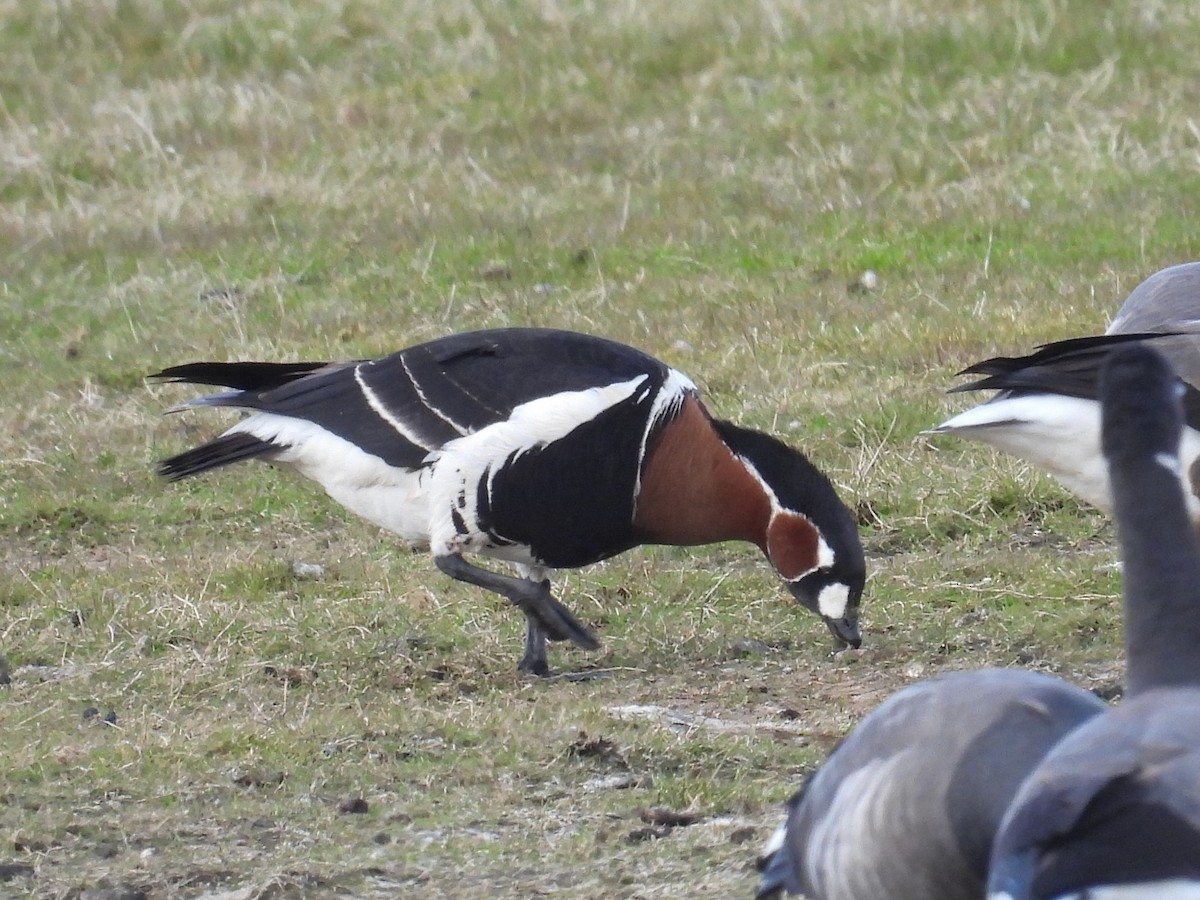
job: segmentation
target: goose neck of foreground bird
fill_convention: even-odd
[[[1175,374],[1162,356],[1149,348],[1135,347],[1115,353],[1105,368],[1101,386],[1103,447],[1109,466],[1123,569],[1127,694],[1136,695],[1158,687],[1200,686],[1200,544],[1189,518],[1180,486],[1178,451],[1182,420]]]

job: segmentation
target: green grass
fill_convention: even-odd
[[[578,897],[750,896],[753,858],[789,793],[850,725],[899,685],[947,669],[997,664],[1036,666],[1097,688],[1120,682],[1120,621],[1111,526],[1049,480],[990,450],[916,435],[967,401],[943,395],[958,368],[983,357],[1102,329],[1128,291],[1157,268],[1196,256],[1200,16],[1188,4],[1033,0],[817,4],[633,3],[166,3],[11,4],[0,19],[0,468],[0,649],[13,673],[0,695],[3,762],[0,860],[34,868],[0,889],[60,898],[100,885],[174,898],[244,890],[256,896],[527,896],[568,890]],[[463,329],[513,324],[571,327],[632,342],[691,374],[715,412],[802,445],[861,510],[870,566],[863,652],[832,657],[823,626],[796,608],[752,548],[644,549],[556,580],[561,596],[604,640],[599,652],[552,648],[555,667],[607,669],[604,680],[528,682],[514,672],[523,623],[497,600],[453,582],[289,473],[252,465],[179,486],[156,481],[152,462],[219,430],[221,414],[160,415],[185,393],[143,383],[149,371],[191,359],[362,357]],[[643,808],[695,811],[701,823],[638,841]],[[324,565],[322,580],[297,577],[292,560]],[[575,749],[603,738],[612,752],[590,756]],[[347,797],[367,800],[366,813],[344,812]]]

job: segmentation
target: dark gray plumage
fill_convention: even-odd
[[[1174,372],[1162,356],[1143,346],[1115,352],[1104,370],[1101,387],[1103,449],[1109,465],[1124,574],[1127,697],[1118,708],[1083,725],[1054,749],[1025,782],[1007,815],[995,842],[987,895],[994,900],[1088,897],[1158,898],[1164,900],[1200,899],[1200,652],[1200,550],[1179,487],[1179,443],[1182,421]]]
[[[991,669],[947,674],[903,689],[875,709],[837,748],[789,804],[788,818],[768,850],[758,898],[800,893],[814,900],[930,900],[977,900],[983,893],[988,855],[997,826],[1022,780],[1053,745],[1078,724],[1104,711],[1104,705],[1095,695],[1051,676],[1021,670]]]

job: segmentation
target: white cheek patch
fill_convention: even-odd
[[[822,588],[818,595],[818,608],[821,615],[831,619],[841,619],[845,614],[849,598],[849,588],[846,584],[834,583]]]

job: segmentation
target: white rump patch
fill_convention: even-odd
[[[1100,444],[1100,408],[1098,402],[1052,394],[1039,394],[1010,398],[1001,396],[960,413],[933,429],[932,433],[946,433],[986,443],[1027,461],[1061,481],[1067,488],[1098,508],[1111,513],[1111,494],[1108,483],[1107,466]]]
[[[1023,459],[1059,480],[1068,490],[1103,511],[1112,514],[1112,501],[1106,461],[1101,448],[1100,405],[1094,401],[1048,394],[1011,398],[1000,396],[956,415],[926,433],[947,434],[983,442]],[[1195,521],[1200,521],[1200,500],[1193,494],[1184,470],[1200,456],[1200,434],[1194,428],[1184,427],[1177,462],[1173,468],[1160,459],[1181,481],[1189,515]]]
[[[834,583],[822,588],[818,595],[818,608],[822,616],[832,619],[838,619],[844,617],[849,597],[849,586],[839,583]]]

